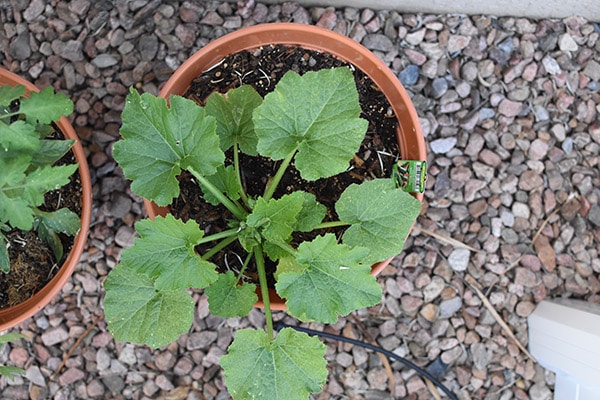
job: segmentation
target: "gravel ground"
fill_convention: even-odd
[[[0,0],[0,60],[3,66],[43,86],[52,84],[76,103],[72,121],[88,153],[94,188],[94,220],[83,260],[57,299],[17,330],[30,337],[0,350],[0,363],[24,367],[28,373],[12,382],[0,377],[2,399],[228,399],[218,362],[236,330],[249,325],[262,327],[264,315],[255,309],[248,318],[226,320],[209,316],[204,296],[199,292],[197,317],[191,331],[167,347],[157,350],[113,341],[102,317],[102,282],[124,248],[132,244],[134,223],[144,216],[141,200],[132,194],[110,155],[111,144],[117,139],[125,94],[131,84],[153,94],[186,57],[213,39],[240,27],[264,22],[290,21],[320,25],[347,35],[369,47],[388,63],[414,98],[429,148],[429,173],[424,210],[402,253],[378,278],[384,289],[383,305],[354,313],[326,330],[372,341],[432,371],[462,399],[551,399],[555,376],[528,357],[498,324],[473,285],[486,292],[490,303],[523,344],[527,345],[527,317],[540,300],[566,296],[600,304],[600,176],[600,127],[598,116],[600,97],[600,27],[584,19],[542,20],[455,15],[419,15],[364,9],[303,8],[293,3],[269,6],[249,1],[244,4],[213,2],[75,0],[71,2],[35,0]],[[313,399],[435,399],[423,379],[394,361],[389,374],[380,358],[359,348],[328,342],[329,378],[324,390]]]

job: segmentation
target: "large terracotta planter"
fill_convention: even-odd
[[[177,69],[161,90],[159,96],[168,99],[170,95],[183,95],[187,90],[192,80],[230,54],[271,44],[296,45],[309,49],[332,54],[344,61],[352,63],[372,79],[384,93],[392,107],[399,123],[397,137],[402,159],[419,160],[426,160],[426,147],[416,111],[407,93],[394,73],[375,55],[371,51],[349,38],[328,30],[309,25],[288,23],[273,23],[244,28],[226,35],[210,43],[194,54]],[[150,218],[168,213],[168,208],[160,207],[145,199],[145,205]],[[271,309],[285,310],[285,302],[271,289],[270,294]],[[391,258],[373,265],[371,273],[376,276],[390,263]],[[256,306],[263,307],[263,302],[259,301]],[[414,196],[422,200],[422,193]]]
[[[0,331],[16,326],[39,311],[50,302],[61,289],[72,274],[78,262],[86,244],[91,219],[92,199],[91,179],[85,154],[79,141],[71,148],[78,164],[78,171],[82,187],[81,229],[75,238],[74,244],[64,263],[53,278],[38,292],[27,300],[17,305],[0,309]],[[40,91],[34,85],[15,74],[0,68],[0,85],[7,84],[13,86],[20,84],[25,85],[28,91]],[[78,139],[77,135],[72,126],[66,118],[63,117],[56,123],[67,139]]]

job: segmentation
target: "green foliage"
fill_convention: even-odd
[[[21,368],[10,366],[4,366],[0,365],[0,375],[7,377],[10,381],[14,380],[14,376],[23,374],[26,372]],[[8,334],[0,335],[0,350],[2,345],[7,343],[12,342],[25,337],[24,335],[15,333],[10,333]],[[0,91],[1,94],[1,88]]]
[[[60,233],[72,236],[78,232],[80,226],[79,217],[67,209],[59,209],[54,213],[42,212],[39,208],[44,202],[44,197],[47,192],[58,189],[69,182],[70,177],[77,169],[77,164],[69,165],[53,166],[74,144],[75,140],[51,140],[46,138],[52,130],[50,123],[73,112],[73,104],[65,95],[54,93],[53,87],[47,87],[39,92],[32,92],[25,98],[25,86],[5,86],[0,87],[0,149],[0,172],[0,230],[5,231],[16,229],[27,231],[36,229],[40,237],[50,245],[58,262],[63,259],[63,247],[58,235]],[[8,240],[0,233],[0,270],[9,273],[10,266],[7,246]]]
[[[242,330],[237,332],[234,341],[228,349],[229,354],[222,357],[219,362],[223,368],[227,386],[234,399],[275,399],[298,400],[307,399],[310,393],[320,391],[326,379],[327,373],[326,362],[324,358],[326,347],[315,337],[310,337],[304,333],[297,332],[290,328],[282,329],[274,340],[269,339],[265,332],[250,330]]]
[[[170,102],[131,90],[123,113],[122,140],[115,144],[113,154],[132,183],[132,191],[162,205],[169,204],[179,192],[177,177],[183,169],[190,173],[201,188],[204,199],[214,205],[222,204],[230,212],[229,229],[206,236],[194,221],[183,222],[170,216],[137,222],[136,228],[140,236],[132,247],[123,252],[121,262],[106,278],[105,312],[110,330],[118,340],[141,342],[156,347],[167,343],[189,329],[193,319],[193,305],[186,288],[205,288],[211,313],[224,317],[245,316],[257,300],[256,285],[245,282],[245,270],[252,258],[257,271],[266,315],[266,333],[248,330],[238,332],[228,354],[221,359],[228,387],[234,399],[306,399],[310,393],[320,390],[327,374],[323,345],[315,338],[285,328],[275,338],[269,304],[264,255],[277,263],[275,291],[286,300],[290,314],[302,320],[331,323],[357,309],[378,304],[382,290],[370,272],[371,264],[400,252],[406,236],[420,209],[420,203],[395,185],[391,179],[377,179],[348,187],[330,214],[311,192],[297,191],[274,197],[283,176],[292,164],[306,181],[326,178],[346,170],[365,136],[368,123],[359,117],[361,110],[352,72],[347,67],[300,74],[289,71],[263,100],[249,85],[210,96],[205,109],[182,97],[172,96]],[[281,160],[273,176],[265,176],[264,196],[249,197],[240,165],[240,154],[253,155]],[[227,265],[227,272],[218,274],[209,259],[236,240],[245,251],[245,261],[240,271]],[[322,228],[346,227],[342,240]],[[198,245],[214,244],[203,255],[197,254]],[[301,242],[302,232],[314,232],[312,240]]]

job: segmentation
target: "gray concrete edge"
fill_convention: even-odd
[[[295,0],[303,6],[332,6],[338,8],[349,7],[379,9],[384,10],[394,10],[406,13],[487,15],[498,16],[526,17],[536,19],[561,18],[572,16],[580,16],[592,21],[600,21],[600,0],[470,0],[465,1],[443,0],[331,0],[327,1],[317,0]],[[266,3],[275,4],[284,2],[280,0],[261,0]]]

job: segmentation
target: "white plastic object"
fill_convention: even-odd
[[[581,300],[565,299],[556,299],[551,301],[542,301],[528,318],[529,338],[529,350],[539,363],[545,368],[555,372],[556,378],[554,400],[600,400],[600,304],[590,303]]]

